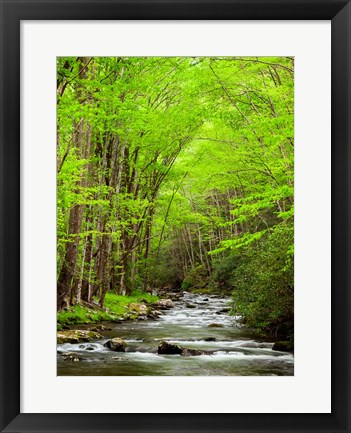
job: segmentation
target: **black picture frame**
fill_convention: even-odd
[[[69,1],[47,0],[0,0],[1,28],[1,102],[0,131],[1,135],[0,160],[0,280],[1,284],[0,299],[0,395],[1,399],[0,432],[209,432],[350,432],[350,312],[350,186],[350,157],[351,21],[351,11],[350,0],[171,0],[73,0]],[[106,19],[148,19],[257,20],[331,20],[332,34],[332,287],[332,414],[95,414],[20,414],[20,260],[21,256],[20,235],[20,20],[102,20]]]

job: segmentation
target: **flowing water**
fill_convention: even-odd
[[[258,339],[253,333],[242,328],[235,317],[229,316],[227,310],[231,299],[212,296],[198,295],[186,293],[180,300],[174,303],[174,308],[166,311],[158,320],[130,321],[117,324],[105,324],[113,330],[101,332],[105,339],[87,343],[58,345],[57,350],[58,375],[115,376],[194,376],[219,376],[228,375],[245,376],[268,375],[294,375],[294,359],[291,353],[272,351],[273,342]],[[184,347],[206,351],[201,356],[157,355],[157,348],[162,340]],[[122,337],[127,343],[126,353],[114,352],[104,346],[105,341],[114,337]],[[67,360],[60,354],[64,352],[75,352],[81,360],[77,362]],[[207,327],[214,323],[223,327]]]

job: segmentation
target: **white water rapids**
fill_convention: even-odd
[[[230,299],[204,295],[185,293],[181,300],[177,301],[173,309],[165,311],[159,320],[130,321],[119,324],[106,324],[113,330],[101,332],[105,338],[101,340],[77,344],[62,344],[57,347],[58,375],[100,375],[111,376],[115,375],[132,376],[146,375],[151,376],[187,376],[191,375],[208,376],[234,375],[239,376],[274,375],[294,375],[294,358],[291,353],[272,351],[273,342],[260,339],[253,333],[241,327],[236,318],[228,314]],[[178,355],[157,355],[157,348],[162,340],[184,347],[206,351],[203,355],[186,357]],[[121,337],[127,342],[126,353],[114,352],[104,346],[105,341],[114,337]],[[62,357],[63,352],[74,352],[81,358],[79,362],[73,362]],[[217,327],[208,326],[215,323]]]

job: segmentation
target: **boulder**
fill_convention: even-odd
[[[57,334],[57,343],[60,344],[66,343],[70,343],[74,344],[82,342],[88,342],[95,339],[100,339],[104,337],[100,334],[96,332],[89,330],[64,330],[62,331],[58,331]]]
[[[277,341],[279,342],[275,342],[272,348],[272,350],[277,351],[289,352],[293,352],[294,348],[292,343],[288,341]]]
[[[204,298],[203,300],[204,302],[209,301],[209,298]]]
[[[214,337],[208,337],[204,338],[204,341],[209,342],[215,342],[216,340],[216,338]]]
[[[180,355],[185,357],[192,356],[198,356],[203,354],[205,352],[196,349],[192,349],[186,348],[173,344],[169,343],[165,341],[162,341],[158,347],[158,354],[175,355]]]
[[[212,323],[208,325],[208,328],[222,328],[225,326],[222,324],[216,323]]]
[[[162,341],[158,347],[158,354],[181,354],[183,349],[180,346],[169,343],[165,341]]]
[[[193,356],[199,356],[203,354],[204,354],[204,352],[196,349],[183,348],[181,354],[181,356],[186,356],[184,357]]]
[[[159,318],[162,314],[162,312],[158,310],[153,310],[149,312],[147,316],[150,319],[155,320]]]
[[[196,305],[190,303],[186,303],[186,308],[190,308],[191,309],[196,308]]]
[[[130,303],[128,306],[129,311],[133,313],[136,313],[140,315],[147,315],[148,311],[148,307],[144,304],[140,303]]]
[[[107,341],[104,345],[106,347],[116,352],[125,352],[126,346],[126,342],[121,338],[117,337]]]
[[[157,301],[156,300],[155,306],[160,309],[169,309],[173,307],[173,301],[170,299],[161,299]]]

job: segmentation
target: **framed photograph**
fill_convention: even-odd
[[[350,1],[308,0],[304,3],[255,1],[121,1],[1,1],[1,357],[1,432],[29,431],[156,431],[182,432],[191,431],[297,431],[349,432],[350,354],[349,244],[350,46]]]

